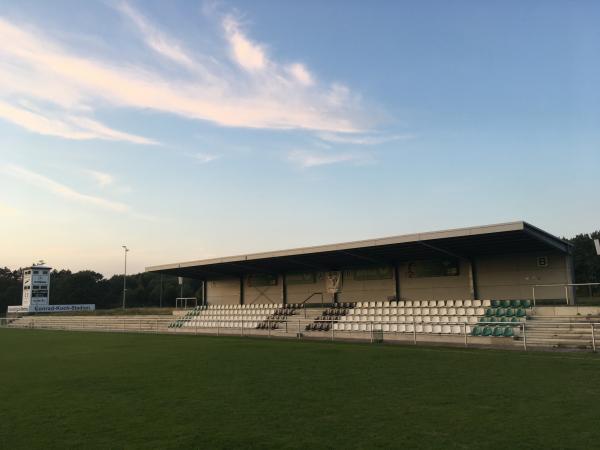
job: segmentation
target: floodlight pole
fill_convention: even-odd
[[[127,263],[127,252],[130,250],[124,244],[122,247],[124,250],[124,277],[123,298],[123,303],[122,307],[124,311],[125,310],[126,304],[126,283]]]

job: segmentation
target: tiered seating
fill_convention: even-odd
[[[306,325],[305,330],[308,331],[330,331],[332,324],[336,324],[341,318],[347,315],[349,310],[354,306],[350,303],[343,303],[336,307],[330,308],[325,310],[322,315],[318,316],[312,323]]]
[[[477,336],[512,337],[520,330],[514,325],[521,322],[527,318],[527,308],[531,308],[531,302],[528,300],[492,300],[490,307],[485,309],[485,315],[479,319],[479,324],[472,329],[472,335]]]
[[[274,313],[270,315],[264,320],[258,323],[254,328],[261,329],[275,329],[279,328],[280,324],[287,321],[290,316],[294,315],[296,311],[300,306],[295,304],[288,304],[286,305],[279,305],[280,307],[276,309]]]
[[[333,329],[340,331],[370,331],[371,327],[375,330],[380,330],[384,332],[405,333],[462,334],[466,332],[472,334],[480,321],[484,322],[492,316],[487,314],[494,314],[494,319],[501,317],[519,322],[525,319],[526,315],[524,307],[525,303],[514,301],[470,300],[443,300],[441,301],[408,301],[374,302],[358,302],[355,308],[350,309],[346,315],[340,317],[339,322],[333,324]],[[510,332],[502,328],[502,332],[493,330],[491,335],[500,336],[511,336]]]
[[[189,311],[182,317],[169,324],[169,328],[197,327],[204,328],[266,328],[270,326],[277,329],[277,323],[286,320],[287,316],[292,315],[298,306],[294,305],[272,304],[251,304],[249,305],[217,305],[199,306]]]

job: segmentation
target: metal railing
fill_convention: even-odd
[[[377,335],[381,334],[382,339],[412,341],[413,344],[435,342],[427,337],[435,336],[447,338],[452,337],[462,340],[447,340],[443,342],[455,344],[462,341],[466,348],[472,343],[483,344],[478,338],[495,336],[472,336],[471,331],[475,326],[508,327],[516,329],[515,338],[522,341],[522,347],[525,351],[532,340],[536,344],[561,338],[528,337],[528,332],[532,333],[549,330],[556,331],[564,330],[575,331],[581,330],[581,334],[584,338],[588,336],[593,351],[597,352],[596,335],[600,322],[561,322],[536,320],[532,322],[497,322],[479,321],[475,324],[464,321],[419,322],[413,317],[413,321],[340,321],[333,319],[324,319],[310,320],[288,316],[287,320],[270,318],[264,320],[203,318],[198,316],[177,318],[173,317],[150,318],[81,316],[52,317],[44,316],[27,316],[19,318],[0,318],[0,328],[38,329],[80,331],[90,331],[168,334],[264,336],[271,337],[276,336],[300,339],[307,338],[316,338],[333,340],[360,339],[367,339],[371,342],[378,341]],[[418,325],[444,326],[460,327],[460,333],[425,332],[416,330]],[[326,330],[311,331],[306,329],[307,325],[315,323],[329,325]],[[335,324],[347,324],[358,325],[358,330],[337,330]],[[384,330],[384,325],[409,326],[403,331]],[[508,336],[500,339],[510,339]]]
[[[532,297],[533,305],[536,306],[536,288],[551,287],[564,287],[565,299],[566,305],[570,304],[569,287],[586,286],[600,286],[600,283],[559,283],[557,284],[538,284],[532,286]],[[576,296],[572,299],[574,300],[574,304],[576,304]]]

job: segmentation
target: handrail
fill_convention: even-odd
[[[304,300],[299,304],[303,305],[304,311],[304,315],[306,319],[306,312],[305,303],[314,296],[317,295],[321,295],[321,306],[324,307],[324,301],[323,292],[315,292],[311,294]]]
[[[565,300],[567,305],[569,305],[569,298],[568,287],[573,286],[592,286],[596,285],[600,286],[600,283],[593,282],[595,283],[568,283],[546,284],[537,284],[532,286],[532,297],[533,305],[536,306],[536,302],[535,287],[560,287],[564,286],[565,290]],[[576,301],[576,297],[572,300]]]

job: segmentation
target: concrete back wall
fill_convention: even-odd
[[[268,303],[278,304],[283,303],[282,294],[282,276],[278,276],[277,284],[272,286],[260,286],[254,287],[250,286],[248,277],[245,277],[244,284],[244,304],[270,304]]]
[[[209,304],[240,304],[240,284],[239,279],[233,279],[217,280],[207,281],[207,299]]]
[[[477,279],[479,298],[506,299],[532,299],[532,286],[538,284],[549,284],[572,283],[567,262],[567,254],[543,252],[538,254],[528,253],[487,257],[481,257],[476,260]],[[536,289],[536,297],[540,299],[558,299],[565,298],[565,292],[564,287],[545,287]],[[546,256],[548,260],[548,267],[538,267],[537,259],[541,256]]]
[[[475,272],[475,281],[479,299],[530,299],[532,295],[532,285],[537,284],[555,284],[572,282],[568,260],[568,256],[560,253],[545,252],[538,254],[518,254],[481,257],[474,260]],[[408,264],[398,266],[401,299],[425,300],[471,299],[470,261],[461,259],[458,276],[408,278]],[[368,300],[383,301],[395,294],[395,277],[378,280],[355,280],[353,270],[345,270],[342,289],[338,297],[340,301],[359,301]],[[239,278],[225,280],[211,281],[207,283],[208,304],[239,304],[240,293]],[[283,303],[282,288],[283,279],[281,274],[276,286],[249,287],[247,277],[244,282],[244,296],[246,304],[273,303]],[[324,302],[331,303],[334,295],[325,293],[324,274],[321,272],[316,274],[316,281],[310,284],[287,284],[287,303],[301,303],[314,292],[323,292]],[[560,299],[565,298],[564,288],[536,288],[536,297],[540,299]],[[546,256],[548,260],[548,267],[537,267],[538,256]],[[321,303],[321,295],[313,296],[307,303]]]

